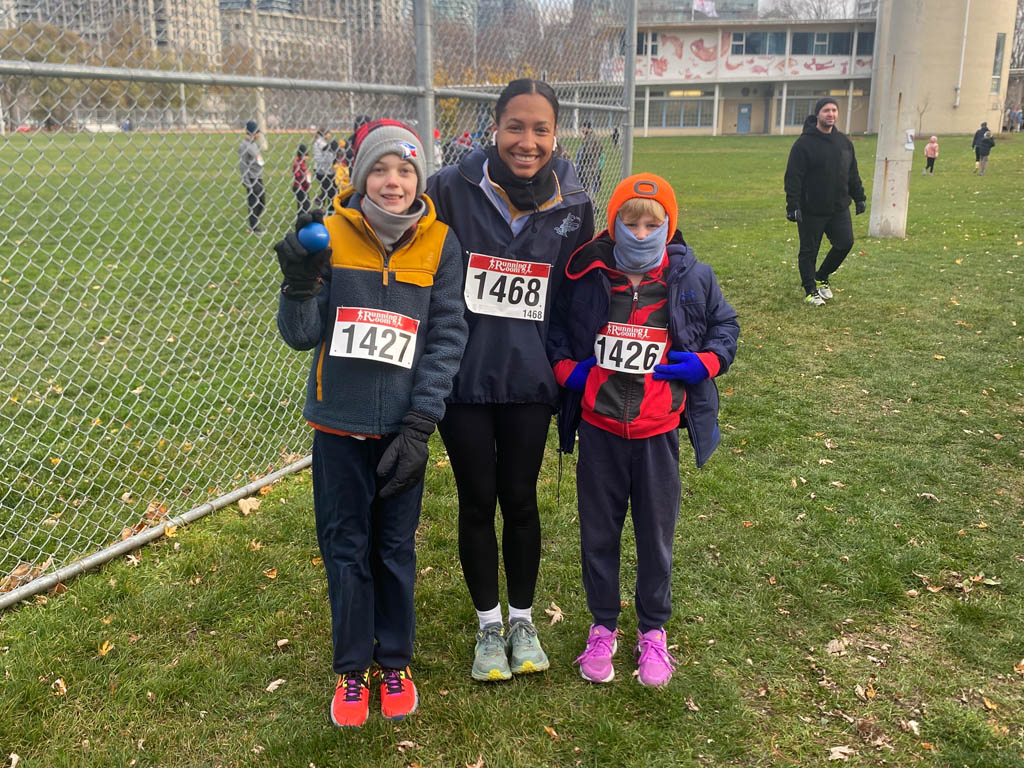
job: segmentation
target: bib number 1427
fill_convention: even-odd
[[[330,351],[331,356],[362,359],[394,365],[411,369],[414,359],[419,321],[397,313],[365,308],[338,307]]]
[[[595,339],[594,351],[598,366],[606,369],[624,373],[641,374],[650,373],[663,357],[668,341],[668,330],[630,324],[608,323],[598,334]]]
[[[468,307],[473,313],[532,320],[544,320],[550,267],[546,264],[497,258],[471,252],[467,270],[464,296]]]

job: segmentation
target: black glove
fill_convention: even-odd
[[[294,300],[304,300],[319,295],[323,286],[322,277],[330,262],[332,252],[330,246],[312,255],[300,244],[296,233],[290,233],[274,246],[284,279],[281,285],[281,293]],[[309,214],[302,214],[299,219],[309,218]]]
[[[801,210],[798,208],[791,211],[787,211],[786,216],[787,220],[798,223],[802,223],[803,218]]]
[[[377,477],[384,479],[391,473],[390,478],[380,490],[378,495],[383,499],[388,499],[413,489],[424,479],[429,452],[428,447],[429,438],[435,428],[435,422],[427,417],[414,411],[409,411],[403,419],[403,426],[384,452],[376,470]]]
[[[295,231],[296,235],[303,228],[311,223],[315,223],[324,224],[324,212],[320,209],[313,209],[313,210],[299,214],[296,220]]]
[[[855,202],[855,212],[857,216],[864,213],[866,209],[866,200],[859,200]]]

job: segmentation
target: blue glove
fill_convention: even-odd
[[[585,388],[587,379],[591,370],[596,363],[596,357],[592,356],[582,361],[577,363],[563,385],[568,389],[575,392],[583,392]]]
[[[708,378],[709,373],[696,353],[684,351],[669,351],[668,358],[672,364],[663,364],[654,366],[653,380],[681,380],[688,384],[696,384]]]

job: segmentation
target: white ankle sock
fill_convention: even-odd
[[[524,620],[532,623],[532,606],[527,608],[517,608],[510,605],[508,611],[510,624],[516,620]]]
[[[493,608],[485,611],[477,611],[479,625],[479,629],[483,629],[486,625],[496,623],[502,624],[502,617],[500,603]]]

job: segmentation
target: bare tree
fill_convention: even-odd
[[[1018,0],[1014,36],[1011,49],[1010,62],[1010,68],[1024,68],[1024,0]]]
[[[775,0],[767,10],[761,14],[766,18],[807,19],[823,20],[828,19],[848,18],[850,13],[848,0]]]

